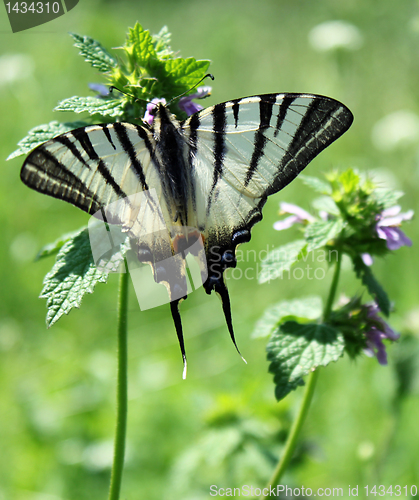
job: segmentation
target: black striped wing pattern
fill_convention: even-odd
[[[342,104],[330,98],[307,94],[270,94],[233,100],[207,108],[180,122],[162,105],[158,105],[152,127],[121,123],[96,125],[80,128],[57,137],[36,148],[26,159],[21,172],[21,180],[33,189],[67,201],[92,215],[115,202],[140,192],[153,191],[153,196],[149,200],[149,210],[136,210],[129,201],[130,223],[126,229],[132,238],[142,234],[154,235],[137,242],[140,259],[152,265],[156,281],[165,281],[157,272],[157,261],[176,253],[183,227],[196,228],[195,234],[201,235],[205,250],[207,273],[204,289],[210,294],[213,289],[220,295],[229,331],[234,342],[229,298],[223,277],[225,269],[236,266],[235,251],[238,244],[249,241],[252,226],[262,219],[262,209],[268,196],[281,190],[301,172],[312,159],[347,130],[353,121],[352,113]],[[179,297],[171,301],[171,310],[184,356],[182,329],[178,309]],[[117,223],[127,226],[127,221],[116,213],[110,213]],[[169,227],[169,238],[162,237],[161,226]],[[132,214],[137,214],[134,231]],[[170,294],[175,291],[166,282]],[[180,270],[179,276],[184,276],[184,271]]]
[[[219,248],[218,252],[207,255],[210,269],[222,272],[229,260],[234,265],[234,248],[237,244],[250,240],[250,228],[262,218],[262,209],[268,196],[281,190],[299,174],[313,158],[348,129],[353,119],[351,112],[341,103],[326,97],[301,94],[274,94],[240,99],[220,104],[202,111],[189,118],[184,129],[190,149],[190,165],[197,199],[192,211],[196,216],[196,228],[204,229],[208,248]],[[210,274],[207,290],[212,287]]]

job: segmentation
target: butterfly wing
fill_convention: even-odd
[[[173,235],[169,231],[173,223],[173,199],[162,168],[161,158],[156,156],[156,145],[152,130],[127,123],[113,123],[79,128],[54,138],[39,146],[29,154],[21,170],[21,179],[28,186],[42,193],[67,201],[107,223],[120,225],[134,243],[138,259],[151,265],[155,281],[166,285],[171,303],[171,310],[180,344],[186,371],[186,361],[178,303],[187,293],[187,283],[185,262],[181,255],[173,255]],[[98,246],[104,242],[99,233]]]
[[[196,215],[195,225],[204,234],[208,273],[208,278],[204,286],[208,294],[214,289],[220,295],[230,335],[235,345],[229,296],[222,274],[228,267],[236,267],[235,250],[238,244],[250,241],[252,226],[262,219],[262,209],[268,196],[281,190],[299,174],[313,158],[347,130],[353,121],[352,113],[342,104],[327,97],[304,94],[270,94],[239,99],[219,104],[196,113],[185,122],[183,128],[186,140],[194,194],[189,210]]]
[[[100,212],[106,222],[121,224],[129,236],[140,241],[137,250],[140,260],[151,264],[156,282],[163,282],[168,288],[172,312],[186,368],[186,362],[178,303],[185,294],[185,259],[173,261],[176,236],[167,232],[187,214],[187,223],[204,236],[208,277],[203,285],[208,294],[214,289],[221,297],[229,331],[234,343],[229,297],[223,279],[225,268],[236,266],[235,251],[237,244],[249,241],[252,226],[262,218],[262,208],[268,196],[280,190],[298,175],[316,155],[347,130],[352,121],[352,113],[340,103],[325,97],[302,94],[271,94],[240,99],[220,104],[197,113],[180,125],[162,106],[157,113],[155,130],[126,123],[103,124],[80,128],[57,137],[36,148],[27,158],[21,170],[21,180],[34,190],[65,200],[94,215]],[[165,278],[168,270],[158,264],[165,259],[176,266],[169,279]]]
[[[160,164],[154,159],[155,147],[152,132],[145,128],[127,123],[115,123],[79,128],[50,140],[36,148],[26,159],[21,171],[21,179],[28,186],[38,191],[69,202],[87,212],[111,224],[120,224],[127,235],[138,240],[137,250],[140,260],[152,264],[156,281],[166,283],[155,263],[172,257],[172,244],[168,229],[170,225],[169,207],[164,201],[163,186],[158,168]],[[144,192],[148,196],[141,196]]]
[[[77,129],[54,138],[39,146],[31,152],[25,161],[21,171],[21,179],[26,185],[38,191],[69,202],[91,214],[119,199],[148,188],[148,184],[159,185],[155,181],[156,174],[150,162],[150,148],[146,145],[152,140],[152,136],[144,128],[129,124],[116,124],[94,125]]]
[[[184,124],[184,132],[187,141],[195,195],[190,211],[196,214],[196,226],[204,235],[208,262],[209,276],[205,286],[208,293],[215,287],[220,285],[220,277],[227,267],[234,267],[236,263],[234,253],[237,245],[250,240],[250,231],[253,225],[262,219],[262,209],[268,196],[281,190],[301,172],[312,159],[347,130],[353,121],[352,113],[342,103],[326,97],[304,94],[271,94],[239,99],[207,108],[190,117]]]

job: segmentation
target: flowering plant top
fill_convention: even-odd
[[[7,159],[26,154],[44,142],[66,132],[93,124],[121,121],[151,125],[154,119],[153,112],[156,102],[166,103],[172,113],[180,120],[202,108],[191,99],[201,99],[209,95],[211,88],[207,86],[195,89],[196,84],[207,74],[210,60],[197,60],[193,57],[183,58],[170,47],[170,34],[165,26],[156,34],[152,35],[137,22],[134,27],[128,29],[125,44],[117,49],[123,53],[116,57],[105,49],[99,42],[90,37],[71,33],[75,45],[83,59],[106,78],[106,83],[89,83],[88,88],[95,94],[85,97],[73,96],[63,100],[55,107],[54,111],[67,111],[84,114],[83,120],[60,123],[55,121],[35,127],[18,143],[18,147]],[[93,260],[87,227],[65,235],[40,250],[38,258],[56,255],[56,262],[44,280],[44,286],[40,296],[48,301],[46,322],[49,327],[74,308],[79,308],[85,293],[93,293],[96,283],[108,281],[108,274],[98,269]],[[122,91],[109,92],[112,86]],[[115,254],[115,259],[122,258],[122,254]],[[182,95],[179,99],[172,99]]]
[[[390,316],[391,305],[388,295],[373,273],[371,267],[375,257],[381,257],[404,246],[411,246],[412,242],[401,229],[402,222],[412,220],[413,210],[403,212],[397,202],[403,192],[377,188],[369,178],[364,179],[353,168],[341,173],[333,172],[325,176],[326,180],[300,175],[303,182],[322,195],[313,202],[314,211],[310,212],[294,204],[280,202],[280,215],[287,215],[273,225],[275,230],[281,231],[296,225],[302,230],[303,237],[273,250],[263,261],[260,282],[265,282],[280,277],[299,262],[306,259],[309,252],[322,249],[333,258],[329,264],[335,266],[335,273],[328,301],[323,310],[321,297],[310,297],[277,304],[269,308],[255,327],[254,337],[271,336],[267,347],[270,370],[274,375],[277,399],[281,399],[292,390],[303,383],[302,377],[320,366],[336,360],[345,353],[354,358],[363,352],[369,356],[375,356],[380,364],[387,364],[387,356],[383,340],[394,341],[400,337],[379,314]],[[355,274],[373,298],[373,302],[362,303],[361,297],[355,296],[333,306],[343,254],[351,260]]]
[[[155,98],[168,102],[171,112],[181,120],[186,118],[196,106],[190,99],[207,97],[210,89],[206,87],[194,91],[194,87],[206,74],[211,61],[179,57],[170,47],[170,33],[165,25],[158,34],[152,35],[137,22],[133,28],[129,28],[124,45],[117,48],[122,51],[122,57],[114,57],[97,41],[89,37],[71,33],[75,46],[80,50],[80,54],[92,67],[100,72],[107,80],[106,84],[90,83],[89,88],[97,94],[88,97],[73,96],[60,101],[53,111],[68,111],[88,114],[84,121],[59,123],[55,121],[38,126],[29,131],[27,136],[18,143],[18,149],[11,154],[8,159],[28,153],[37,146],[50,139],[73,129],[95,123],[122,121],[136,123],[145,116],[147,104]],[[126,93],[108,92],[112,86]],[[185,97],[171,103],[171,99],[185,93]]]
[[[275,223],[273,229],[282,230],[301,222],[305,227],[305,234],[310,241],[310,235],[316,233],[319,228],[335,228],[327,243],[330,248],[334,248],[354,258],[361,256],[366,265],[372,265],[372,255],[382,256],[403,246],[411,246],[412,242],[404,233],[400,227],[403,221],[411,220],[413,216],[413,210],[401,214],[401,207],[395,203],[403,194],[403,192],[377,188],[370,179],[362,180],[360,174],[351,169],[339,174],[334,172],[326,176],[328,183],[308,176],[299,176],[305,183],[324,195],[313,203],[318,212],[317,218],[300,207],[289,203],[281,202],[280,207],[280,214],[291,214],[290,216]],[[317,244],[312,242],[310,249]],[[314,226],[309,225],[314,222]]]

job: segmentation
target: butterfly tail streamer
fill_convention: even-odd
[[[172,317],[174,322],[177,335],[182,355],[183,363],[183,373],[182,378],[186,380],[187,368],[187,362],[185,350],[183,332],[180,313],[179,310],[179,303],[182,299],[171,301],[170,305]]]
[[[220,298],[222,303],[222,306],[228,328],[230,335],[232,341],[238,353],[244,362],[247,364],[247,362],[241,353],[237,345],[235,338],[232,321],[231,308],[229,295],[228,290],[224,282],[220,281],[215,285],[214,289],[217,294]]]

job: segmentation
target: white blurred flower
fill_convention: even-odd
[[[406,328],[412,330],[415,334],[417,337],[417,332],[419,332],[419,308],[417,305],[416,307],[409,311],[406,316],[405,321]]]
[[[373,143],[378,150],[389,151],[399,147],[415,143],[419,140],[419,116],[412,112],[407,110],[400,110],[386,116],[378,121],[374,126],[372,130],[371,137]]]
[[[113,463],[114,447],[112,440],[102,440],[90,444],[85,447],[82,453],[81,460],[86,469],[97,472],[111,469]],[[125,464],[128,464],[132,459],[132,449],[129,442],[127,443],[125,455]]]
[[[96,471],[109,469],[112,467],[113,459],[114,448],[112,440],[105,440],[99,442],[93,443],[87,446],[84,450],[82,456],[82,461],[86,468],[90,470],[96,470]]]
[[[17,81],[22,80],[32,75],[34,68],[34,62],[31,56],[24,54],[5,54],[0,57],[0,87],[8,84],[12,84]]]
[[[105,382],[113,380],[115,371],[115,358],[109,353],[105,351],[99,350],[95,350],[90,356],[87,366],[87,368],[91,374],[99,380]]]
[[[366,441],[362,442],[358,445],[357,454],[359,458],[363,461],[366,461],[370,459],[374,456],[376,450],[374,444],[370,441]]]
[[[336,20],[324,22],[316,26],[308,34],[309,42],[314,49],[320,52],[332,51],[337,49],[356,50],[362,46],[363,42],[362,34],[356,26],[346,21]]]
[[[414,34],[418,34],[419,32],[419,16],[417,15],[413,15],[415,16],[411,17],[408,23],[408,27]]]
[[[10,245],[9,250],[10,255],[15,261],[20,262],[27,262],[32,261],[35,257],[37,253],[38,247],[38,241],[32,233],[28,232],[24,232],[17,235],[13,240]]]
[[[19,324],[14,318],[10,317],[5,317],[0,320],[0,351],[7,351],[13,348],[21,338],[21,329]]]

